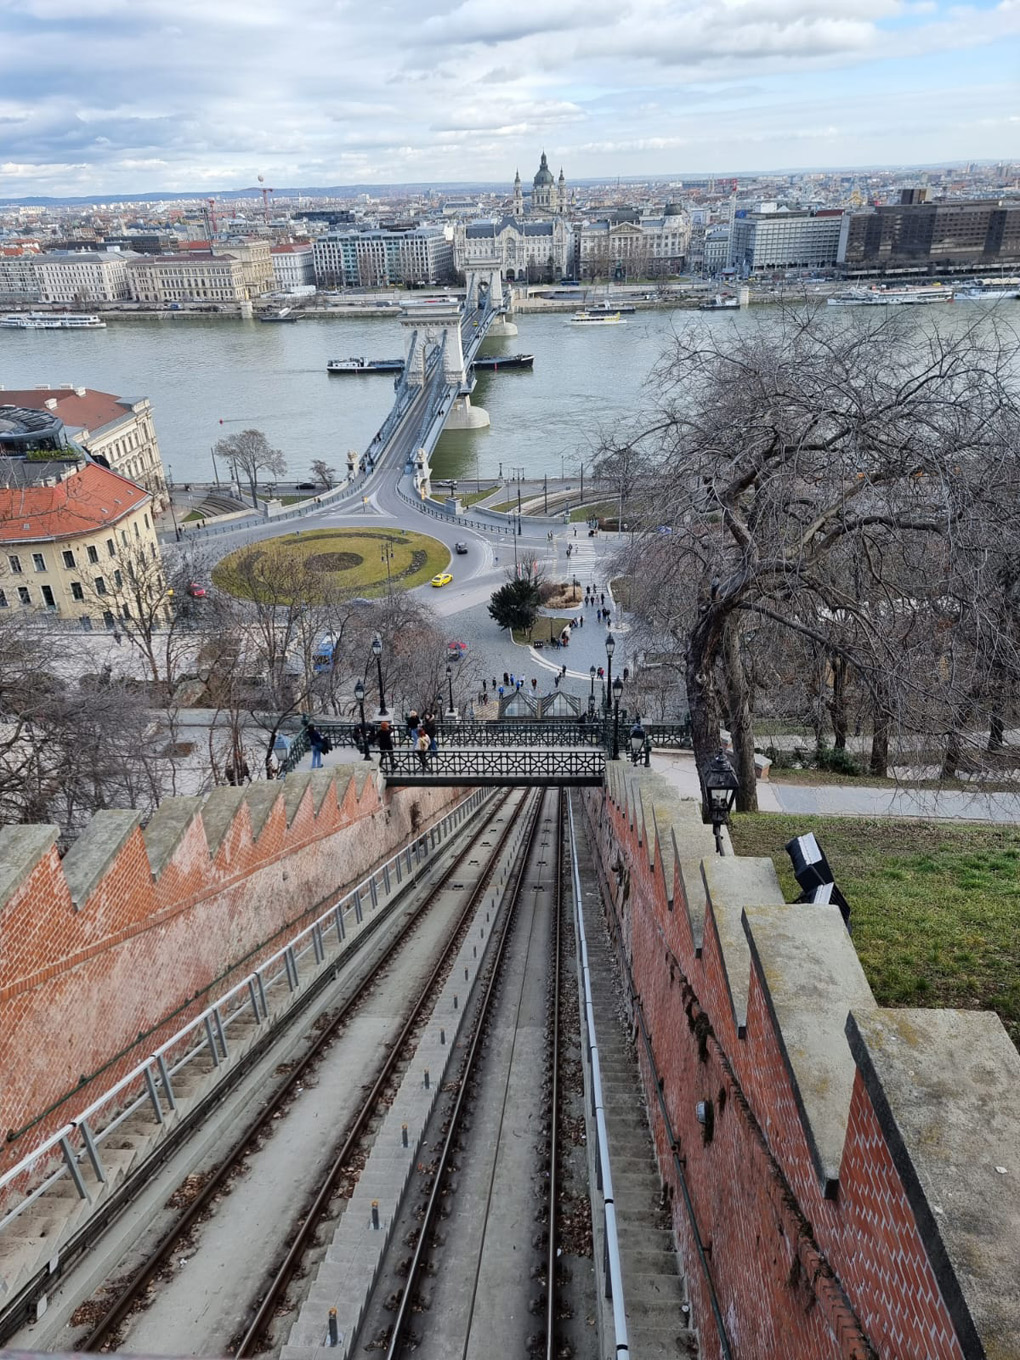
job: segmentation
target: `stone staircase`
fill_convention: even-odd
[[[690,1316],[668,1212],[662,1205],[662,1189],[633,1045],[631,1041],[615,957],[595,894],[585,893],[583,907],[610,1155],[630,1351],[635,1360],[682,1360],[699,1355],[696,1335],[689,1327]]]

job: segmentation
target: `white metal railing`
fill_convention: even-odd
[[[268,959],[158,1047],[81,1112],[0,1177],[0,1203],[6,1189],[21,1181],[30,1186],[36,1175],[44,1178],[0,1218],[0,1234],[64,1176],[69,1177],[81,1199],[93,1202],[83,1171],[88,1163],[99,1186],[108,1181],[100,1150],[103,1142],[137,1111],[144,1109],[162,1126],[177,1107],[174,1079],[191,1064],[204,1061],[224,1076],[229,1067],[231,1029],[246,1019],[260,1026],[287,1013],[302,988],[302,977],[318,977],[343,948],[351,915],[359,926],[366,912],[391,896],[433,858],[437,849],[493,794],[491,789],[478,789],[377,868]],[[61,1163],[52,1170],[45,1170],[59,1155]]]
[[[568,801],[571,853],[571,867],[575,917],[584,993],[580,1010],[584,1032],[582,1037],[590,1079],[591,1106],[597,1132],[596,1163],[598,1185],[603,1202],[607,1288],[612,1307],[614,1342],[611,1352],[620,1360],[627,1360],[630,1356],[622,1270],[607,1130],[586,938],[581,907],[582,900],[573,811]]]

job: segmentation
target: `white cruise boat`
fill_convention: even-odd
[[[1001,299],[1015,299],[1020,297],[1020,281],[1003,281],[986,284],[980,283],[956,289],[955,293],[956,299],[966,300],[993,301]]]
[[[567,324],[578,325],[594,325],[625,324],[619,311],[610,312],[601,310],[583,309],[572,316]]]
[[[0,317],[0,328],[33,330],[40,329],[90,329],[105,328],[106,324],[99,316],[73,313],[39,313],[27,312],[7,315]]]
[[[827,306],[882,306],[939,304],[952,302],[954,297],[953,289],[937,285],[908,285],[878,288],[855,287],[844,290],[827,298]]]

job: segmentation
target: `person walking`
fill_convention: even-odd
[[[308,722],[306,730],[312,757],[311,762],[311,769],[317,769],[322,767],[322,755],[327,748],[326,737],[313,725]]]
[[[418,729],[414,744],[422,772],[426,771],[428,767],[428,759],[430,752],[430,738],[423,727]]]
[[[416,709],[412,708],[407,717],[407,729],[409,734],[413,735],[419,727],[420,723],[419,715]]]
[[[437,720],[434,712],[430,712],[425,715],[421,725],[429,739],[429,747],[430,751],[434,751],[438,749],[437,735]]]
[[[537,691],[537,678],[533,677],[532,676],[531,683],[533,691]]]
[[[380,770],[393,769],[393,736],[390,723],[383,719],[378,726],[377,740],[380,756]]]

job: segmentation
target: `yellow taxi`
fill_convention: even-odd
[[[451,573],[447,572],[438,574],[431,579],[431,586],[435,588],[441,588],[451,583],[453,578]]]

